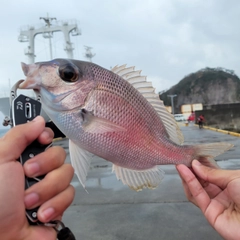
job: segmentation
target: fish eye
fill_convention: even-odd
[[[69,64],[64,64],[66,65],[59,66],[58,71],[58,73],[61,79],[66,82],[76,82],[78,79],[78,73],[74,67]]]

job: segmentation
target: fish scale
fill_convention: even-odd
[[[181,132],[173,117],[166,109],[155,92],[150,82],[146,82],[146,77],[140,75],[140,71],[135,71],[133,66],[126,69],[126,65],[116,66],[110,71],[92,63],[68,59],[55,59],[48,62],[29,64],[21,64],[27,79],[20,86],[20,88],[34,89],[36,93],[41,95],[44,110],[58,127],[69,139],[69,148],[72,164],[81,183],[85,188],[85,182],[91,159],[91,153],[99,156],[113,163],[113,169],[120,180],[131,188],[138,191],[144,188],[156,188],[162,180],[164,174],[158,166],[165,164],[185,164],[190,167],[192,159],[199,159],[204,164],[215,164],[214,157],[231,148],[233,144],[225,143],[215,143],[192,146],[188,145],[182,145],[183,137]]]
[[[142,160],[149,165],[146,156],[150,156],[153,152],[150,148],[150,153],[141,146],[145,146],[149,145],[145,143],[148,141],[144,138],[150,138],[154,140],[153,136],[155,131],[150,128],[156,128],[153,122],[154,118],[150,119],[153,123],[149,126],[149,130],[153,130],[151,134],[148,133],[148,129],[143,125],[146,125],[146,113],[144,113],[145,108],[142,107],[142,115],[138,113],[138,120],[136,119],[137,113],[131,116],[132,115],[126,117],[126,114],[121,115],[121,114],[116,115],[113,114],[108,118],[112,121],[117,121],[118,124],[123,125],[129,128],[134,128],[127,131],[131,133],[129,133],[127,139],[121,139],[126,135],[120,134],[116,135],[109,138],[103,142],[103,139],[96,139],[96,143],[102,143],[103,147],[108,145],[112,148],[114,148],[114,145],[117,146],[121,145],[120,142],[123,142],[122,146],[123,150],[121,151],[126,152],[124,159],[129,165],[126,167],[132,167],[134,161],[141,162],[141,158]],[[116,101],[112,101],[115,98],[108,95],[114,95],[113,93],[109,94],[110,93],[104,94],[102,91],[100,95],[106,96],[107,101],[113,109]],[[102,113],[104,114],[99,116],[105,118],[107,113],[110,112],[115,113],[104,106],[101,105],[101,101],[94,101],[99,104],[94,106],[97,108],[101,108],[106,110]],[[126,151],[126,144],[131,144],[131,151]],[[87,103],[84,108],[95,113],[94,109],[89,108]],[[104,157],[101,153],[101,157],[108,158],[105,155],[107,151],[104,151]],[[98,99],[98,96],[93,95],[91,98]],[[133,110],[140,112],[140,109],[136,110],[136,108],[132,107]],[[126,105],[128,106],[135,105],[130,103]],[[124,103],[119,105],[124,108]],[[95,91],[96,95],[98,95],[98,91]],[[159,157],[156,154],[155,159]],[[140,128],[144,128],[142,132]],[[98,137],[100,138],[103,136],[99,135]],[[139,144],[139,141],[144,142]],[[91,102],[90,98],[89,100],[90,104]],[[109,141],[106,144],[105,141]],[[116,162],[116,156],[114,161]],[[115,155],[119,156],[118,154]]]

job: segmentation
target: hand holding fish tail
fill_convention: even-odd
[[[208,167],[203,165],[195,159],[192,163],[193,173],[190,169],[183,165],[177,165],[177,169],[182,179],[184,190],[188,200],[200,208],[206,218],[216,231],[224,238],[233,240],[240,239],[240,194],[239,190],[240,186],[240,170],[226,170]]]

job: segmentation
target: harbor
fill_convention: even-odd
[[[166,240],[179,239],[189,240],[194,239],[198,240],[203,239],[219,240],[223,239],[209,224],[199,209],[187,200],[184,193],[180,178],[174,165],[158,166],[165,172],[165,176],[160,186],[153,190],[148,189],[138,192],[132,190],[121,182],[112,171],[112,164],[94,155],[86,183],[86,190],[82,186],[75,175],[71,183],[75,187],[76,195],[71,205],[66,211],[63,217],[64,224],[71,229],[77,239],[98,240],[141,240],[146,239],[157,240],[162,239]],[[196,79],[192,79],[192,85],[189,81],[179,91],[179,86],[169,92],[162,90],[165,97],[171,99],[171,108],[169,112],[176,115],[185,115],[179,124],[185,138],[184,144],[195,144],[221,142],[228,142],[233,144],[235,148],[215,158],[220,167],[226,169],[240,169],[240,143],[239,134],[228,134],[234,129],[238,129],[238,110],[239,99],[233,94],[225,94],[225,90],[232,84],[233,89],[239,89],[234,85],[235,78],[230,81],[228,77],[226,82],[230,84],[226,86],[218,82],[215,87],[206,87],[206,89],[218,89],[213,93],[208,93],[207,96],[218,96],[218,92],[224,92],[223,96],[228,95],[234,96],[228,100],[237,107],[219,106],[219,99],[212,99],[217,102],[216,106],[205,102],[198,96],[204,96],[205,91],[193,82],[207,72],[212,73],[213,69],[218,75],[219,71],[225,72],[226,68],[201,68],[202,64],[196,66],[201,69],[195,73],[191,73],[197,67],[186,69],[191,72],[180,81],[188,79],[190,76],[197,75]],[[47,60],[58,57],[57,49],[60,49],[61,57],[80,59],[84,58],[91,62],[95,54],[91,52],[92,47],[86,46],[76,40],[81,34],[81,30],[76,22],[68,21],[58,21],[47,14],[47,17],[40,17],[41,24],[28,26],[20,29],[18,41],[27,44],[24,53],[29,63],[34,63],[40,59]],[[4,77],[5,84],[0,95],[0,119],[9,116],[9,95],[12,84],[17,78],[10,74],[14,71],[8,71],[8,78]],[[149,67],[146,73],[148,80],[158,84],[169,79],[179,80],[186,72],[176,71],[178,76],[159,77],[165,67],[160,63],[152,68],[162,67],[154,75]],[[102,59],[95,62],[110,70],[115,64],[122,64],[123,59],[112,56],[119,56],[124,54],[114,54],[114,49],[110,47],[111,53],[108,58],[114,59],[111,64],[103,59],[106,54],[100,51],[101,47],[98,41],[94,44],[90,43],[97,50]],[[209,128],[200,130],[195,124],[186,121],[190,115],[201,110],[205,114]],[[68,139],[58,139],[53,143],[63,147],[67,153],[66,163],[70,163]],[[75,53],[82,45],[85,50],[84,56],[79,56]],[[127,57],[128,64],[133,64],[129,56],[132,50],[128,50],[124,57],[124,62]],[[0,129],[0,137],[10,128]],[[63,35],[61,40],[54,41],[60,33]],[[227,69],[230,75],[235,76],[235,71]],[[35,47],[35,40],[44,50]],[[21,77],[23,73],[20,69],[17,76]],[[208,78],[203,78],[201,82],[205,84]],[[160,97],[162,97],[157,86],[156,91]],[[220,109],[220,114],[216,115],[216,108]],[[219,129],[219,132],[213,130],[212,126]],[[105,39],[104,50],[108,45]],[[40,36],[44,40],[39,44]],[[192,100],[192,96],[197,96],[196,100]],[[135,67],[142,67],[139,62]],[[220,91],[216,86],[222,86]],[[50,117],[45,117],[47,123]],[[224,123],[218,123],[225,118]],[[133,48],[133,52],[140,52]],[[122,49],[118,45],[116,49]],[[46,56],[42,57],[43,51]],[[141,65],[147,66],[146,62]],[[190,97],[186,99],[187,93]],[[12,64],[14,69],[16,65]],[[170,70],[167,72],[176,72]],[[139,58],[139,54],[135,55]]]

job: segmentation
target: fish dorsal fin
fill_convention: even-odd
[[[151,105],[152,105],[159,115],[169,135],[169,138],[174,142],[178,144],[183,144],[184,140],[183,134],[179,128],[179,127],[172,114],[169,113],[163,103],[164,102],[160,100],[158,95],[156,94],[151,82],[147,82],[146,76],[141,76],[141,72],[140,70],[136,71],[133,71],[135,67],[130,67],[126,68],[126,63],[125,65],[117,66],[112,69],[112,71],[120,76],[125,80],[127,81],[145,97]]]
[[[126,64],[119,66],[118,65],[111,69],[112,72],[117,73],[126,67]]]
[[[121,75],[126,75],[127,73],[132,72],[134,71],[135,67],[127,67],[123,68],[119,70],[118,70],[117,74],[123,76]]]
[[[85,183],[87,174],[90,167],[91,160],[92,158],[92,154],[76,145],[72,140],[69,140],[69,149],[71,162],[77,176],[84,189],[85,189]]]
[[[164,172],[156,166],[152,167],[154,168],[139,171],[137,170],[133,170],[121,167],[114,164],[113,163],[112,170],[113,171],[115,171],[117,178],[117,179],[122,181],[124,185],[128,185],[131,189],[138,191],[140,191],[144,188],[148,188],[153,189],[157,187],[160,183],[162,180],[164,176]]]
[[[130,78],[131,76],[131,78],[139,76],[141,76],[141,70],[133,70],[135,71],[128,72],[122,75],[122,77]]]

